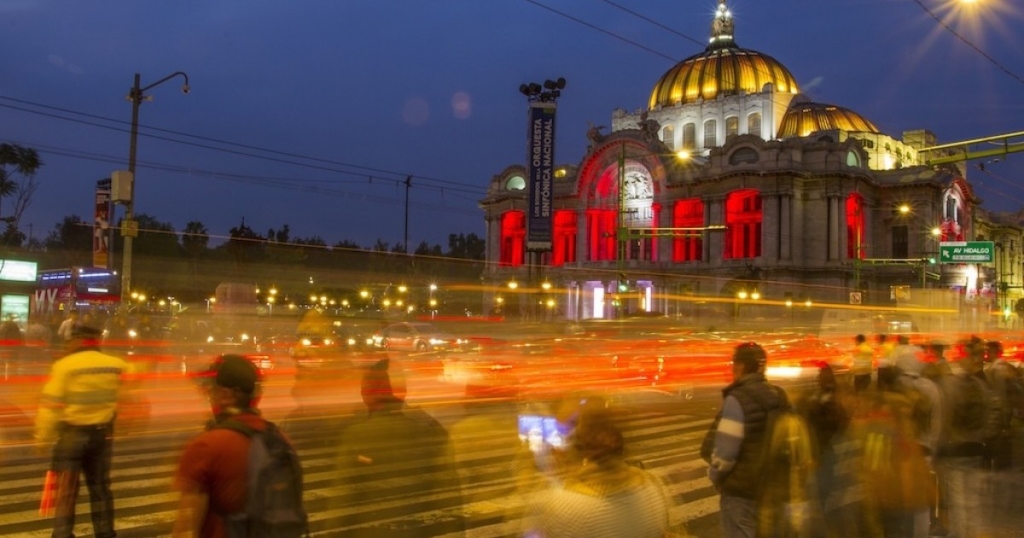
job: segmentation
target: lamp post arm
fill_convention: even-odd
[[[187,74],[182,71],[177,71],[153,83],[139,89],[138,90],[140,93],[150,89],[163,83],[177,76],[183,77],[185,82],[184,83],[185,87],[188,87],[188,78]],[[136,74],[136,88],[138,88],[138,74]]]

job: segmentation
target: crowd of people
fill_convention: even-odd
[[[865,336],[857,335],[852,351],[852,367],[846,376],[838,375],[831,364],[821,364],[816,388],[790,394],[767,382],[763,372],[768,358],[758,344],[741,344],[734,353],[734,382],[725,389],[722,409],[706,438],[702,452],[709,465],[709,478],[721,494],[721,522],[723,537],[784,536],[973,537],[990,536],[995,522],[1019,520],[1024,501],[1021,451],[1024,410],[1024,382],[1016,366],[1003,358],[1000,343],[972,337],[948,348],[938,343],[920,347],[879,334],[873,347]]]
[[[315,437],[334,450],[336,464],[330,478],[330,511],[341,515],[344,536],[456,536],[474,524],[465,504],[499,495],[519,498],[522,505],[507,508],[517,534],[528,537],[662,538],[680,530],[669,521],[673,503],[660,479],[633,459],[616,414],[601,397],[571,398],[534,416],[525,412],[507,386],[471,387],[460,419],[446,426],[422,409],[406,404],[404,374],[385,357],[365,369],[361,383],[362,409],[354,410],[328,432],[303,420],[302,407],[278,429],[259,414],[261,372],[243,356],[220,357],[203,379],[214,420],[183,449],[174,482],[181,498],[174,536],[233,536],[233,529],[273,524],[260,518],[283,512],[282,535],[305,532],[306,516],[302,509],[254,510],[254,452],[279,473],[274,491],[285,491],[301,506],[302,477],[291,441]],[[1022,491],[996,487],[996,476],[1020,476],[1024,387],[1019,369],[1003,358],[999,343],[973,337],[954,346],[912,346],[906,340],[857,337],[852,349],[853,367],[848,373],[822,363],[814,388],[787,391],[766,380],[767,353],[756,342],[738,345],[732,355],[732,382],[723,391],[722,405],[702,444],[701,455],[708,463],[708,480],[720,494],[721,533],[723,537],[786,536],[926,537],[941,532],[956,538],[985,537],[998,509],[1010,510],[1015,505],[995,495],[1021,500]],[[86,475],[96,536],[114,536],[110,477],[111,441],[118,386],[131,366],[98,350],[101,331],[78,322],[68,329],[68,354],[54,364],[37,421],[37,441],[52,451],[54,470],[62,472],[53,537],[71,536],[79,474]],[[481,445],[516,457],[480,467]],[[409,525],[413,513],[432,513],[432,521]],[[262,499],[262,503],[287,502],[280,497]]]

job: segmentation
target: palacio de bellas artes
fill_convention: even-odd
[[[773,56],[738,46],[737,26],[725,0],[720,0],[711,25],[710,41],[703,52],[680,61],[654,82],[645,110],[613,110],[610,129],[594,126],[587,133],[587,153],[577,165],[548,161],[545,121],[553,121],[557,84],[520,88],[530,99],[529,160],[509,166],[491,179],[487,196],[479,202],[486,219],[487,261],[485,307],[505,315],[578,321],[646,316],[686,318],[705,325],[760,320],[767,326],[821,318],[824,311],[838,310],[837,324],[865,320],[880,310],[907,312],[919,330],[970,329],[1017,325],[1024,273],[1024,229],[1020,216],[987,212],[965,177],[972,141],[940,144],[928,129],[905,131],[899,137],[880,131],[871,120],[838,104],[813,102],[801,93],[793,74]],[[1006,141],[985,140],[989,148]],[[1024,143],[1006,146],[1019,152]]]

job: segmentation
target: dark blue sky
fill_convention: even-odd
[[[41,186],[21,225],[41,238],[65,215],[76,214],[91,221],[94,182],[127,165],[131,104],[124,98],[137,71],[144,86],[180,69],[188,74],[192,92],[183,96],[177,78],[148,91],[154,99],[141,107],[136,209],[182,229],[187,221],[200,220],[218,237],[242,220],[259,232],[289,224],[293,237],[322,236],[329,244],[347,238],[368,247],[378,238],[393,243],[403,240],[404,176],[411,175],[410,243],[446,243],[447,233],[485,231],[477,204],[493,174],[525,158],[525,99],[517,90],[521,83],[565,76],[568,82],[560,100],[556,152],[559,163],[577,164],[585,151],[587,122],[609,126],[612,110],[643,108],[655,81],[678,61],[703,50],[716,0],[433,0],[187,0],[107,1],[1,0],[0,15],[0,140],[37,147],[46,163],[40,174]],[[734,0],[737,44],[771,55],[788,67],[810,98],[854,109],[891,135],[922,127],[936,132],[941,143],[1024,130],[1024,8],[1009,0],[979,0],[974,15],[948,19],[951,26],[1000,65],[994,64],[941,27],[915,0]],[[988,208],[1009,211],[1024,207],[1024,153],[967,173]],[[942,18],[957,9],[951,0],[919,0]],[[617,7],[624,6],[658,25]]]

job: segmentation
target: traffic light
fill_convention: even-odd
[[[629,282],[626,277],[625,273],[619,273],[617,288],[619,292],[624,292],[628,291],[629,287]]]

